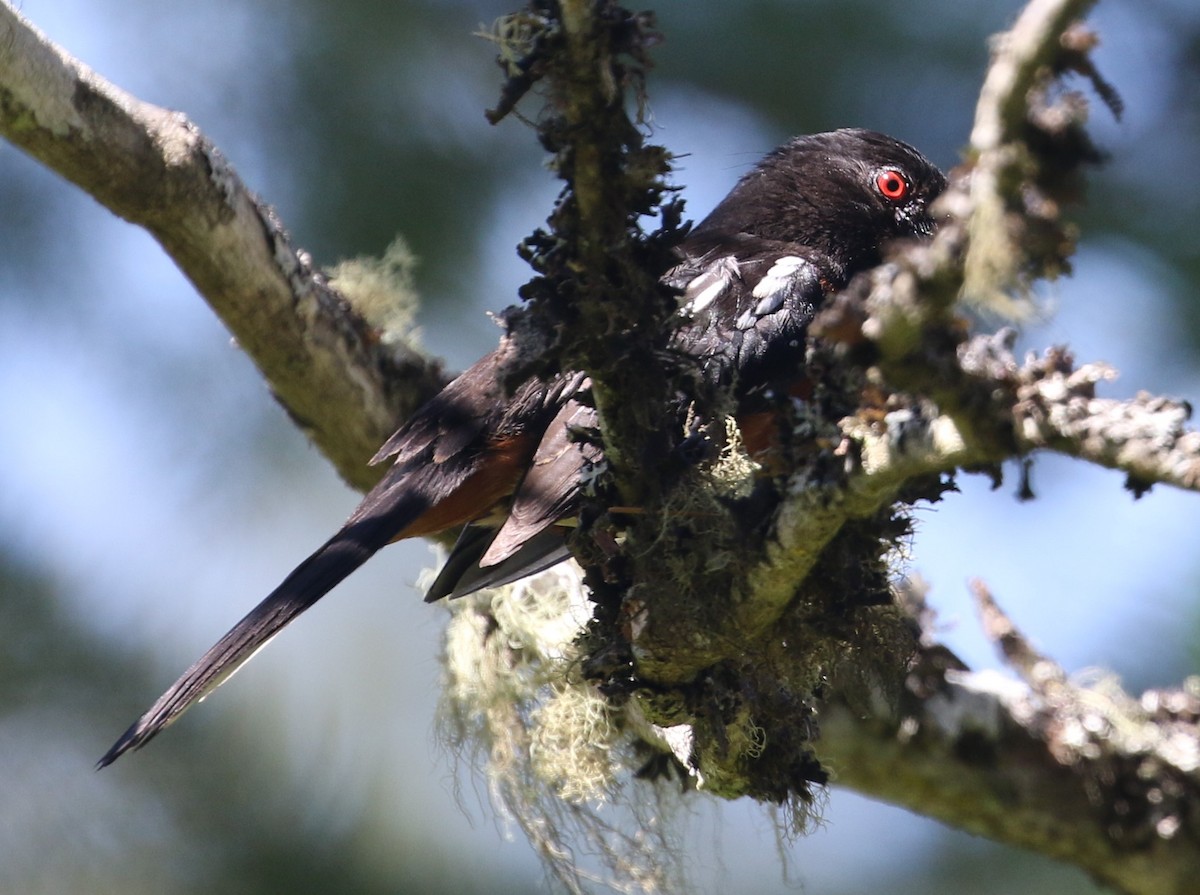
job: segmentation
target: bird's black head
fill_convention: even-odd
[[[945,175],[913,147],[880,133],[859,129],[844,129],[795,139],[768,154],[693,232],[694,236],[710,239],[741,234],[763,239],[807,246],[826,255],[845,279],[880,262],[882,245],[896,238],[930,236],[935,226],[928,207],[946,186]]]

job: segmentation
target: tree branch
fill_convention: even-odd
[[[258,366],[281,404],[351,485],[366,489],[380,474],[365,464],[400,420],[440,387],[441,367],[419,356],[394,333],[382,333],[313,267],[307,254],[293,246],[274,212],[248,191],[228,161],[184,115],[145,103],[117,88],[55,46],[6,2],[0,2],[0,135],[85,190],[114,213],[145,228],[160,243]]]
[[[939,819],[955,827],[1074,863],[1119,891],[1144,895],[1174,895],[1192,890],[1200,870],[1200,842],[1194,834],[1200,796],[1200,742],[1197,738],[1200,698],[1195,680],[1182,690],[1147,692],[1138,701],[1124,694],[1115,680],[1101,677],[1089,682],[1071,681],[1056,663],[1037,654],[980,583],[974,587],[986,628],[1020,681],[992,672],[968,673],[937,645],[925,643],[898,711],[882,710],[868,718],[843,703],[829,704],[822,712],[819,751],[841,785]]]
[[[974,162],[969,191],[972,210],[968,223],[970,246],[963,270],[963,292],[967,299],[1002,311],[1015,312],[1022,306],[1005,293],[1012,287],[1025,285],[1020,275],[1023,263],[1031,278],[1058,273],[1044,256],[1063,249],[1055,246],[1034,253],[1028,237],[1032,222],[1045,212],[1054,217],[1058,206],[1035,207],[1021,195],[1021,186],[1029,182],[1038,165],[1030,156],[1031,121],[1044,97],[1038,95],[1052,80],[1047,74],[1059,74],[1073,62],[1067,37],[1073,23],[1083,18],[1096,0],[1030,0],[1010,30],[992,39],[993,56],[980,94],[968,152]],[[1109,100],[1110,108],[1118,112],[1119,103]],[[1089,68],[1095,82],[1102,83]]]
[[[525,349],[515,377],[577,369],[588,373],[611,487],[625,506],[653,507],[673,443],[666,410],[673,385],[664,358],[677,301],[658,278],[677,261],[670,250],[679,237],[680,202],[664,200],[670,155],[661,147],[648,144],[626,106],[628,88],[637,94],[638,108],[651,47],[659,40],[651,13],[633,14],[612,0],[534,1],[526,10],[500,20],[493,30],[508,62],[509,79],[497,111],[488,114],[494,122],[539,80],[545,94],[545,107],[537,118],[540,142],[553,153],[552,165],[565,187],[546,225],[521,245],[537,276],[521,291],[527,307],[507,314],[508,327]],[[641,230],[642,217],[662,213],[663,229],[648,235]]]

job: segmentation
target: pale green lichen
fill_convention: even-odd
[[[619,892],[684,891],[674,820],[679,787],[637,778],[635,772],[646,759],[645,748],[622,708],[614,706],[582,678],[578,667],[583,655],[578,640],[591,614],[577,566],[562,564],[538,576],[449,603],[452,616],[445,639],[441,732],[451,746],[481,766],[494,806],[522,829],[554,877],[570,892],[584,892],[584,880],[598,876]],[[578,863],[581,841],[596,858],[595,868]]]
[[[411,340],[413,336],[413,321],[418,301],[413,275],[416,264],[415,257],[403,238],[397,236],[380,258],[364,256],[341,262],[329,270],[330,284],[342,294],[354,309],[379,335],[380,341],[385,344]]]

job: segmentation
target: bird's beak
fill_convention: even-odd
[[[930,212],[924,202],[912,204],[898,211],[899,222],[902,228],[914,237],[926,239],[932,236],[936,228],[936,223]]]

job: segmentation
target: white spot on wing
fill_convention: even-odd
[[[733,282],[739,273],[738,264],[735,258],[723,257],[712,264],[690,282],[686,290],[686,295],[691,296],[683,304],[681,311],[692,316],[697,316],[704,312]]]
[[[767,299],[775,295],[790,291],[793,287],[798,275],[805,271],[810,262],[796,256],[783,256],[776,261],[759,282],[755,286],[752,292],[753,296],[760,299]]]

